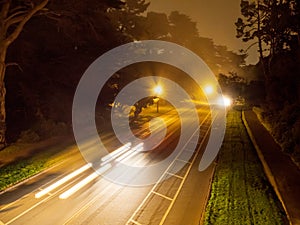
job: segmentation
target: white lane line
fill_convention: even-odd
[[[143,225],[141,224],[136,221],[132,219],[129,221],[137,225]]]
[[[166,218],[171,210],[173,206],[174,205],[177,198],[191,170],[193,165],[197,158],[201,148],[203,145],[209,133],[210,133],[209,130],[210,129],[211,125],[210,125],[209,129],[208,129],[200,143],[200,144],[197,150],[195,155],[193,157],[191,163],[188,168],[174,196],[173,199],[170,204],[168,208],[160,222],[159,225],[163,225],[166,219]],[[213,122],[215,118],[214,116],[213,120]]]
[[[63,193],[58,197],[61,199],[66,199],[75,193],[89,183],[98,177],[99,177],[99,175],[103,173],[109,169],[111,168],[111,164],[106,164],[106,165],[97,170],[97,172],[95,172],[90,175],[84,179],[82,180],[71,188]]]
[[[113,196],[121,190],[121,187],[118,187],[117,190],[113,190],[112,187],[115,184],[110,183],[104,187],[97,195],[90,200],[76,212],[69,218],[63,223],[60,225],[74,224],[74,222],[78,222],[78,219],[80,215],[84,212],[90,207],[94,205],[95,205],[96,202],[98,202],[99,207],[106,203],[99,203],[99,200],[102,199],[103,196],[107,196],[107,192],[109,192],[110,196]],[[122,188],[124,188],[123,186]],[[73,220],[73,224],[72,222]]]
[[[170,172],[167,172],[165,173],[171,176],[173,176],[180,179],[183,179],[184,177],[178,175]]]
[[[26,210],[19,214],[15,217],[9,221],[4,224],[7,225],[13,222],[29,212],[30,211],[37,207],[43,203],[47,201],[53,197],[54,195],[58,193],[62,190],[63,190],[63,187],[61,188],[55,192],[54,191],[53,195],[50,195],[46,197],[37,203]]]
[[[32,206],[26,210],[21,213],[17,216],[10,220],[11,221],[6,222],[6,225],[7,225],[13,222],[21,217],[30,211],[38,206],[44,202],[45,202],[53,196],[49,196],[43,199],[43,200]]]
[[[0,192],[0,195],[15,188],[20,186],[29,181],[34,179],[39,176],[46,173],[51,170],[63,164],[65,161],[59,163],[58,164],[43,171],[42,172],[35,175],[13,186],[8,188],[3,191]],[[16,204],[30,195],[35,192],[39,190],[41,190],[41,188],[38,188],[20,198],[15,201],[11,202],[12,203],[7,204],[1,208],[0,209],[1,210],[7,209],[8,208],[15,204]],[[51,181],[50,181],[43,185],[45,186],[49,183],[53,182]],[[62,177],[64,175],[62,175],[58,177]]]
[[[177,158],[177,159],[174,160],[177,161],[182,162],[186,164],[191,164],[191,162]]]
[[[159,225],[163,224],[177,197],[180,191],[193,164],[196,159],[199,152],[206,138],[209,133],[209,129],[208,129],[205,134],[199,145],[199,146],[192,157],[193,157],[191,162],[188,162],[189,164],[188,170],[187,170],[185,175],[182,180],[180,185],[168,208],[159,224]],[[168,167],[153,187],[134,212],[126,224],[128,225],[131,221],[134,221],[134,218],[137,214],[144,206],[146,202],[154,191],[155,189],[162,180],[166,173],[170,173],[168,171],[176,160],[178,160],[178,158],[182,153],[189,142],[188,141],[184,147],[183,147],[181,152],[179,152],[176,159],[172,162],[170,164]],[[209,115],[210,114],[207,114],[204,119],[201,123],[198,128],[194,133],[198,131],[200,136],[200,129],[202,126],[206,121]],[[194,134],[193,134],[190,139],[191,141],[194,136]]]
[[[40,201],[29,208],[26,209],[26,210],[19,214],[15,217],[13,218],[9,221],[4,224],[6,225],[11,224],[13,222],[29,212],[43,203],[47,201],[52,198],[53,198],[54,195],[58,193],[62,190],[63,190],[63,187],[57,190],[51,195],[49,195]]]
[[[82,173],[93,166],[91,165],[93,164],[89,163],[84,166],[71,173],[63,178],[56,182],[39,192],[35,194],[35,198],[39,198],[45,195],[51,191],[65,183],[75,177]]]
[[[172,201],[173,199],[167,196],[155,191],[152,191],[152,193],[166,199]]]

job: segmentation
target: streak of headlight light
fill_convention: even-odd
[[[39,198],[43,196],[56,188],[60,186],[68,181],[81,173],[82,173],[93,166],[91,165],[93,164],[89,163],[84,166],[71,173],[63,178],[56,182],[39,192],[35,194],[35,198]]]
[[[143,147],[144,143],[141,143],[139,144],[126,153],[120,157],[115,160],[118,162],[122,162],[122,163],[126,161],[134,156],[138,153],[142,151],[143,149]]]
[[[126,151],[130,149],[131,145],[130,141],[129,143],[127,143],[121,147],[105,156],[101,158],[102,163],[103,162],[107,161],[108,162],[112,161],[112,160],[117,158],[119,156]]]
[[[61,199],[66,199],[79,190],[96,178],[100,175],[106,171],[111,168],[111,164],[106,164],[106,165],[97,170],[97,172],[95,172],[90,175],[78,183],[68,190],[63,193],[58,197]]]

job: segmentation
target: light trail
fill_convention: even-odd
[[[144,143],[141,143],[139,144],[133,148],[131,150],[115,160],[118,161],[116,162],[123,163],[131,158],[140,152],[143,151],[143,147]]]
[[[115,159],[126,151],[129,150],[132,144],[129,142],[127,143],[116,150],[112,152],[107,155],[103,156],[101,159],[102,162],[109,162]]]
[[[58,197],[61,199],[66,199],[75,193],[89,183],[95,179],[100,175],[105,172],[109,169],[111,168],[111,164],[106,164],[106,165],[102,167],[95,172],[90,175],[78,183],[68,190],[63,193]]]
[[[35,198],[39,198],[45,195],[51,191],[65,183],[75,177],[82,173],[93,166],[91,165],[93,164],[89,163],[84,166],[71,173],[63,178],[56,182],[39,192],[35,194]]]

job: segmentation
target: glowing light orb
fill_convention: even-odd
[[[162,87],[159,85],[157,85],[154,89],[154,93],[157,95],[161,95],[163,91]]]
[[[208,94],[209,95],[213,93],[214,91],[213,87],[209,85],[210,86],[205,86],[204,90],[205,94]]]

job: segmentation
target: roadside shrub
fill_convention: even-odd
[[[16,141],[19,143],[34,143],[40,141],[40,136],[34,131],[30,129],[29,129],[25,131],[22,131],[18,140]]]
[[[52,120],[41,119],[40,122],[36,123],[32,128],[21,132],[20,136],[17,141],[17,142],[22,143],[33,143],[52,137],[64,135],[68,134],[69,130],[68,126],[65,123],[61,122],[55,122]]]
[[[66,135],[68,132],[68,128],[66,124],[62,122],[56,122],[52,120],[41,119],[40,123],[36,124],[35,128],[37,133],[44,139],[45,138],[47,138],[55,136]]]
[[[297,155],[299,154],[296,149],[299,144],[300,140],[300,106],[296,103],[290,103],[286,102],[280,111],[274,111],[269,107],[265,107],[263,112],[260,113],[261,117],[265,124],[267,124],[268,129],[274,138],[281,147],[283,151],[292,155],[294,159],[299,158]]]

